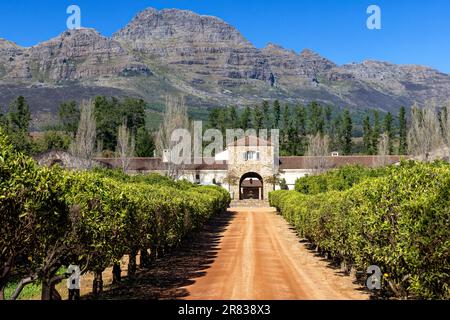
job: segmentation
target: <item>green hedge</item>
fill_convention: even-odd
[[[231,200],[228,192],[222,188],[211,186],[206,187],[196,186],[187,182],[174,182],[169,179],[155,175],[130,177],[116,172],[103,171],[87,172],[69,172],[58,167],[48,168],[39,167],[33,160],[13,150],[6,137],[0,132],[0,263],[0,290],[4,289],[11,279],[31,277],[49,285],[60,268],[72,264],[80,265],[84,272],[93,271],[98,273],[117,262],[126,254],[149,249],[154,253],[176,247],[187,234],[203,226],[211,216],[226,210]]]
[[[296,229],[300,235],[318,246],[322,250],[330,253],[332,257],[364,272],[369,265],[378,265],[386,275],[386,283],[392,292],[399,297],[434,299],[450,299],[450,166],[444,163],[426,164],[405,161],[401,166],[389,168],[389,174],[376,178],[370,178],[345,191],[331,191],[313,195],[305,195],[295,191],[277,191],[270,194],[270,201]]]
[[[346,166],[339,169],[330,171],[321,175],[317,175],[301,178],[296,181],[295,188],[296,191],[304,194],[312,195],[332,191],[344,191],[349,189],[355,185],[360,183],[366,179],[384,176],[389,174],[390,168],[391,167],[370,169],[360,166],[350,165],[352,166]]]

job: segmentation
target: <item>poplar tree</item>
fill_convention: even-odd
[[[278,129],[281,117],[281,106],[278,100],[275,100],[274,104],[273,105],[273,121],[272,128],[274,129]]]
[[[349,110],[345,108],[343,116],[343,151],[345,155],[350,155],[352,151],[353,144],[352,141],[352,137],[353,125]]]
[[[402,155],[406,155],[407,153],[408,148],[407,135],[407,126],[406,113],[406,109],[405,107],[401,107],[399,113],[398,119],[399,127],[399,154]]]
[[[394,120],[392,115],[390,112],[385,116],[384,121],[384,132],[386,135],[388,140],[387,142],[387,146],[389,154],[389,155],[393,155],[394,153],[394,147],[393,143],[394,141],[395,135],[393,127],[393,122]]]

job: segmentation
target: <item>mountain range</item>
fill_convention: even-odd
[[[256,48],[237,29],[216,17],[199,15],[190,11],[172,9],[158,10],[149,8],[136,15],[130,23],[110,37],[105,37],[95,30],[86,28],[65,31],[57,37],[28,48],[19,46],[8,40],[0,39],[0,105],[5,106],[18,95],[25,95],[32,109],[34,123],[42,123],[53,117],[60,102],[70,100],[79,100],[99,95],[140,97],[147,101],[155,112],[160,112],[166,95],[184,95],[192,112],[200,114],[210,107],[232,105],[243,106],[259,103],[264,99],[295,103],[307,103],[313,100],[328,104],[360,110],[372,108],[395,112],[401,106],[421,105],[432,98],[441,103],[450,99],[450,75],[425,66],[415,65],[398,65],[386,62],[374,61],[338,65],[308,48],[298,53],[275,44],[269,44],[263,49]]]

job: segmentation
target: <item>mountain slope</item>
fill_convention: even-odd
[[[152,105],[161,105],[168,94],[185,95],[190,106],[199,110],[209,107],[234,104],[239,106],[258,103],[263,99],[277,99],[287,102],[307,102],[314,100],[354,108],[377,108],[395,112],[400,105],[409,106],[416,102],[422,105],[426,100],[447,101],[450,97],[450,76],[427,67],[396,65],[384,62],[370,61],[339,66],[309,49],[297,53],[273,44],[259,50],[242,36],[237,29],[218,18],[175,9],[157,10],[150,8],[141,12],[126,26],[109,38],[103,36],[93,29],[84,29],[67,31],[55,38],[30,48],[23,48],[0,38],[0,105],[7,105],[11,98],[20,93],[25,95],[33,107],[36,122],[40,121],[42,113],[50,118],[60,101],[69,98],[86,98],[98,94],[129,95],[143,97]]]

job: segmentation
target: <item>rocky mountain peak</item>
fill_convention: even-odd
[[[165,9],[159,11],[153,8],[148,8],[134,17],[130,23],[121,30],[114,34],[114,39],[133,41],[139,40],[154,41],[160,41],[169,40],[181,42],[214,43],[228,43],[237,46],[249,46],[250,44],[240,33],[237,29],[216,17],[199,15],[191,11],[174,9]]]

